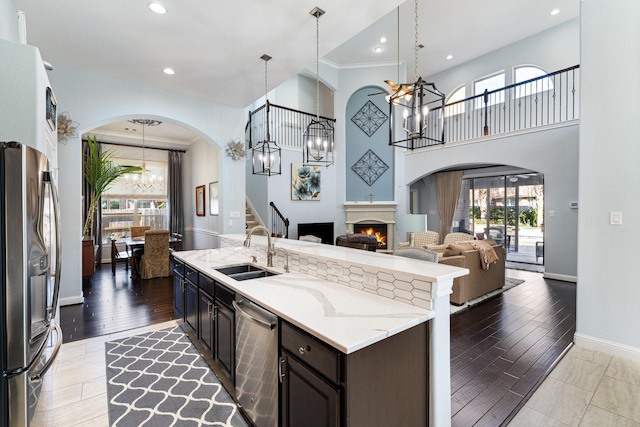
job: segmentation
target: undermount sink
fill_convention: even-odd
[[[267,277],[280,274],[272,271],[266,270],[253,264],[243,264],[234,266],[218,268],[217,271],[235,280],[240,281],[253,279]]]

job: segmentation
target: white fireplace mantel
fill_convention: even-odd
[[[376,201],[374,202],[345,202],[346,219],[347,233],[353,233],[354,229],[353,224],[362,223],[376,223],[387,224],[387,235],[388,249],[393,248],[394,236],[395,215],[397,203],[392,201]]]

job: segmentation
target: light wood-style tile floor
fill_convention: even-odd
[[[31,427],[109,427],[106,381],[105,352],[105,342],[176,326],[176,320],[117,333],[63,344],[53,365],[43,378],[41,393],[32,422]]]
[[[511,422],[508,427],[562,427],[567,426],[590,427],[640,427],[640,362],[633,361],[586,349],[579,346],[573,346]]]

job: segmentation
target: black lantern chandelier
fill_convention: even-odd
[[[321,9],[316,7],[309,13],[316,18],[316,117],[312,120],[305,130],[303,139],[305,146],[303,149],[303,165],[316,166],[324,165],[328,167],[334,163],[334,131],[333,122],[320,117],[320,109],[319,102],[320,98],[319,63],[319,18],[326,12]]]
[[[267,96],[268,91],[267,80],[267,62],[272,59],[269,55],[265,54],[260,57],[265,62],[265,99],[266,115],[265,122],[266,130],[265,139],[257,143],[252,150],[253,175],[264,175],[268,176],[281,174],[281,149],[275,141],[271,141],[271,137],[269,129],[269,119],[270,105]]]
[[[415,0],[415,55],[414,59],[415,65],[414,69],[416,81],[412,83],[400,84],[396,85],[388,81],[392,91],[388,98],[389,106],[389,145],[411,150],[429,145],[427,141],[443,142],[443,136],[437,137],[438,135],[429,136],[428,130],[429,122],[429,107],[435,105],[442,106],[438,117],[431,118],[434,120],[439,120],[442,125],[444,118],[444,111],[445,95],[438,90],[433,83],[426,82],[419,76],[418,61],[418,53],[421,46],[418,41],[418,0]],[[397,126],[395,115],[393,111],[394,107],[402,113],[402,135],[399,139],[395,139]]]

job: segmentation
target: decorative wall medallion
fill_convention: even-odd
[[[292,200],[320,200],[321,194],[321,172],[319,167],[315,166],[307,166],[300,164],[291,163],[292,178],[291,185],[291,196]]]
[[[234,161],[242,158],[245,154],[244,144],[240,140],[235,141],[231,140],[226,147],[226,152]]]
[[[370,137],[388,120],[388,116],[383,112],[371,101],[368,101],[351,119],[358,127]]]
[[[69,116],[67,112],[63,112],[58,115],[57,119],[58,125],[57,130],[58,142],[64,144],[67,142],[70,137],[77,137],[76,128],[77,130],[78,123],[74,122]]]
[[[390,167],[383,161],[370,149],[350,168],[370,186]]]

